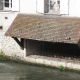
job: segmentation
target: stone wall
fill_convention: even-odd
[[[0,30],[0,50],[1,50],[6,54],[4,55],[11,56],[16,56],[23,57],[24,55],[24,50],[22,50],[16,42],[17,41],[13,41],[15,40],[10,37],[6,36],[5,37],[5,33],[13,21],[17,15],[19,13],[13,12],[3,12],[1,13],[0,11],[0,26],[4,27],[1,29]]]

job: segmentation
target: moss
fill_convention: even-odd
[[[0,52],[0,60],[4,61],[2,60],[7,60],[9,59],[5,56],[4,55],[3,51],[1,49]]]
[[[61,65],[58,67],[59,70],[64,71],[65,69],[65,67]]]

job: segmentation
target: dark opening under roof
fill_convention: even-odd
[[[5,34],[7,36],[15,37],[19,38],[30,39],[44,41],[57,42],[72,43],[77,44],[79,42],[80,36],[80,19],[78,18],[71,18],[55,17],[44,16],[36,15],[30,15],[18,14],[17,16],[9,28]]]

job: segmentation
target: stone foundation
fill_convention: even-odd
[[[32,55],[27,57],[26,57],[23,59],[24,61],[33,63],[47,65],[48,66],[57,67],[62,66],[70,69],[79,70],[80,68],[80,61],[68,60],[57,58],[47,57],[34,55]]]

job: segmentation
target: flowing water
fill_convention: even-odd
[[[2,62],[0,62],[0,80],[80,80],[80,74],[78,73],[65,71],[67,72],[64,71],[61,71],[57,69],[49,68],[38,66],[31,65],[27,64],[17,63],[18,62],[5,61],[7,62],[4,61]]]

